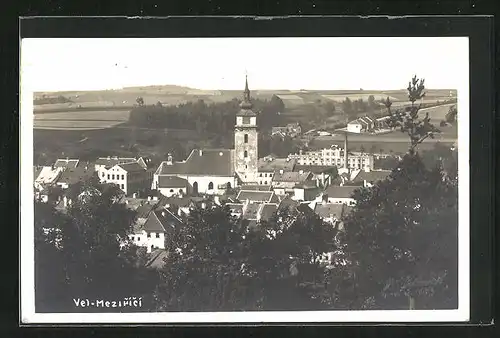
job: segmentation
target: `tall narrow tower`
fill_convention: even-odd
[[[240,110],[236,116],[236,122],[234,135],[235,139],[235,146],[234,167],[242,182],[247,184],[257,182],[258,160],[258,139],[257,116],[252,110],[252,104],[250,100],[250,92],[247,79],[246,78],[242,102],[240,104]]]

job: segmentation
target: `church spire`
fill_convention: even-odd
[[[248,79],[246,74],[245,79],[245,88],[243,94],[243,100],[240,105],[241,108],[244,109],[250,109],[252,108],[252,104],[250,100],[250,91],[248,85]]]

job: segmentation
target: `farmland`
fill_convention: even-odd
[[[130,113],[128,110],[116,111],[101,110],[97,111],[77,111],[59,112],[39,114],[34,114],[34,129],[40,129],[85,130],[109,128],[116,126],[128,121]]]

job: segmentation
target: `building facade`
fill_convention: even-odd
[[[236,117],[236,123],[234,133],[235,154],[234,161],[234,168],[241,181],[246,184],[253,184],[257,183],[258,161],[258,139],[257,116],[252,110],[252,104],[250,100],[250,92],[248,86],[248,81],[246,80],[243,100],[240,105],[240,110]]]
[[[341,168],[345,167],[345,150],[340,147],[334,145],[331,147],[313,151],[301,152],[298,154],[293,154],[289,155],[289,159],[296,159],[298,165],[334,166]],[[367,170],[373,170],[373,164],[374,162],[373,155],[362,153],[350,153],[347,157],[347,168],[351,170],[356,170],[360,169]]]

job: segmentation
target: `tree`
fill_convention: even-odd
[[[450,106],[448,113],[445,116],[445,118],[446,122],[450,123],[454,123],[456,120],[457,114],[457,110],[456,106],[452,105],[454,106]]]
[[[143,105],[144,107],[144,99],[142,97],[138,97],[136,100],[137,104],[142,107]]]
[[[457,306],[458,232],[457,185],[444,179],[442,171],[438,168],[430,170],[425,167],[418,154],[407,154],[388,179],[377,184],[373,187],[355,192],[356,208],[345,220],[345,233],[342,237],[350,264],[349,271],[343,271],[349,283],[340,295],[341,303],[348,304],[350,308],[404,308],[408,306],[407,296],[417,300],[417,308],[453,308]]]
[[[458,296],[458,184],[456,172],[453,165],[447,170],[443,170],[443,161],[427,169],[415,147],[436,131],[428,120],[428,115],[423,121],[418,118],[418,108],[413,103],[424,95],[424,82],[415,76],[408,85],[409,97],[412,105],[409,111],[392,114],[392,121],[408,134],[410,141],[410,149],[386,181],[377,182],[373,187],[359,190],[353,195],[357,202],[354,210],[345,220],[345,232],[342,236],[343,251],[338,256],[346,262],[334,279],[343,291],[330,298],[340,306],[347,306],[351,308],[402,308],[406,307],[415,308],[415,300],[419,309],[442,308],[456,308]],[[410,302],[404,301],[407,296]]]
[[[346,99],[342,102],[342,106],[344,113],[348,115],[349,116],[353,114],[354,113],[354,109],[352,101],[348,98],[350,97],[346,97]]]
[[[434,138],[434,133],[441,132],[435,126],[430,123],[430,118],[428,112],[423,119],[419,117],[420,104],[416,106],[415,101],[422,99],[425,95],[424,79],[420,79],[415,75],[409,83],[407,88],[409,100],[411,102],[411,106],[406,110],[399,110],[391,114],[389,107],[388,111],[391,117],[388,121],[389,126],[393,128],[398,128],[401,132],[405,133],[409,136],[410,142],[409,153],[415,152],[416,147],[428,137]],[[388,97],[387,101],[390,108],[390,101]]]
[[[92,179],[75,187],[71,193],[74,197],[64,216],[59,216],[55,213],[50,214],[38,208],[35,217],[42,224],[48,224],[49,234],[57,234],[57,241],[46,238],[44,242],[40,238],[37,243],[49,243],[53,244],[52,250],[57,249],[57,264],[63,271],[64,279],[57,278],[50,287],[61,289],[59,297],[63,306],[57,309],[64,312],[78,311],[73,302],[73,298],[79,298],[119,300],[128,297],[143,297],[144,308],[140,309],[133,308],[119,309],[121,311],[129,311],[148,310],[152,303],[149,293],[157,282],[155,272],[138,266],[135,251],[136,247],[129,242],[127,237],[135,220],[135,212],[126,208],[125,204],[120,203],[121,194],[117,186],[101,184]],[[42,263],[49,255],[49,251],[46,247],[38,256]],[[40,284],[50,278],[42,271],[38,277]],[[44,247],[39,244],[39,249]],[[107,310],[117,311],[111,308]]]
[[[368,98],[368,110],[372,112],[378,107],[377,102],[376,104],[375,97],[372,95],[371,94]]]

